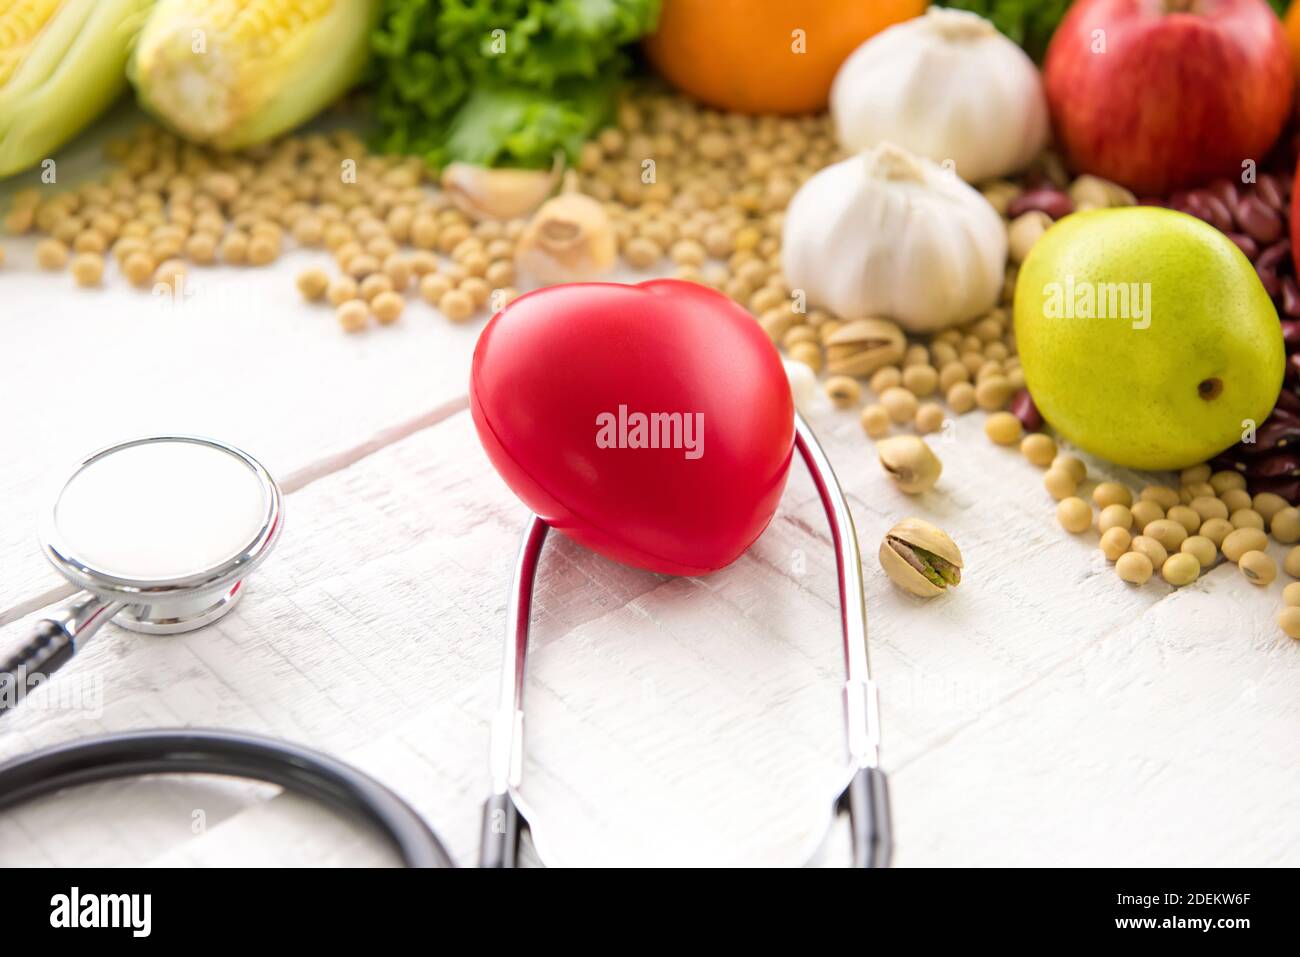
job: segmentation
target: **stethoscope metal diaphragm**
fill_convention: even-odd
[[[166,435],[135,439],[104,448],[80,460],[55,492],[53,505],[41,522],[41,546],[47,558],[66,580],[84,591],[68,604],[38,621],[28,643],[0,663],[0,715],[18,705],[30,688],[64,665],[110,619],[131,630],[153,634],[177,634],[210,624],[231,610],[241,595],[246,576],[264,560],[282,533],[284,518],[283,492],[264,466],[244,451],[213,439],[184,435]]]

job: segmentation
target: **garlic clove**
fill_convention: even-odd
[[[515,259],[519,268],[545,283],[572,282],[595,278],[608,273],[614,266],[617,253],[613,229],[605,209],[598,201],[579,193],[565,193],[546,202],[532,218],[521,237]]]
[[[483,167],[461,162],[452,163],[444,169],[441,179],[441,187],[456,206],[476,221],[486,219],[508,220],[525,218],[533,213],[554,190],[562,175],[564,166],[563,154],[557,154],[551,171]]]

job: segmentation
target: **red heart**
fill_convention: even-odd
[[[793,401],[778,353],[752,317],[728,297],[698,284],[674,280],[657,280],[635,285],[592,283],[547,287],[521,297],[492,318],[476,344],[471,377],[471,410],[480,439],[499,474],[524,503],[552,526],[607,557],[656,572],[690,575],[716,570],[737,559],[770,523],[785,484],[793,452]]]

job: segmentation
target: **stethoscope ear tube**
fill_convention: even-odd
[[[859,548],[850,510],[827,456],[804,418],[795,413],[795,444],[813,479],[829,521],[836,554],[846,678],[843,689],[846,745],[851,778],[834,803],[834,813],[848,815],[852,845],[852,866],[859,868],[887,867],[893,850],[886,776],[878,767],[879,723],[875,686],[870,677],[866,641],[865,591]],[[491,770],[494,790],[485,804],[479,866],[506,869],[517,866],[520,837],[530,826],[514,795],[522,780],[525,669],[535,576],[548,529],[541,517],[531,515],[517,557],[507,611],[507,625],[499,704],[491,725]]]
[[[417,813],[396,794],[356,768],[321,753],[294,744],[245,733],[190,729],[145,731],[114,734],[54,746],[0,764],[0,810],[73,786],[139,775],[189,773],[222,775],[273,783],[370,822],[388,840],[408,867],[446,868],[455,866],[440,840]]]

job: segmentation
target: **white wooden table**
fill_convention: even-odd
[[[33,269],[31,241],[7,239],[0,297],[0,646],[19,643],[39,608],[69,591],[41,559],[34,532],[52,480],[81,453],[125,436],[171,430],[214,434],[250,449],[288,488],[286,535],[231,617],[187,636],[160,639],[109,628],[51,684],[0,725],[0,760],[45,745],[103,731],[182,725],[239,728],[278,736],[332,752],[379,776],[427,816],[462,863],[474,862],[510,564],[526,512],[489,468],[464,408],[469,359],[481,323],[452,326],[420,303],[394,327],[347,338],[326,311],[301,304],[290,277],[318,255],[294,252],[271,270],[205,270],[201,287],[177,310],[114,281],[89,294]],[[1181,592],[1155,581],[1138,591],[1120,583],[1097,550],[1095,533],[1074,537],[1059,530],[1036,468],[984,440],[980,414],[964,416],[936,446],[946,468],[936,491],[911,501],[887,483],[853,415],[823,409],[811,415],[852,502],[867,573],[871,660],[881,691],[884,765],[891,778],[898,865],[1093,864],[1300,864],[1300,647],[1274,626],[1283,581],[1261,590],[1222,565]],[[553,536],[542,565],[528,689],[529,748],[524,789],[560,862],[572,864],[797,864],[820,835],[841,759],[840,666],[833,555],[813,485],[797,470],[773,525],[736,565],[704,579],[669,579],[623,568]],[[275,788],[211,779],[169,779],[102,784],[0,815],[0,864],[354,864],[392,861],[372,835]],[[912,513],[948,528],[966,556],[966,579],[955,593],[927,604],[892,589],[873,557],[885,528]],[[83,146],[60,169],[85,169],[95,162]]]

